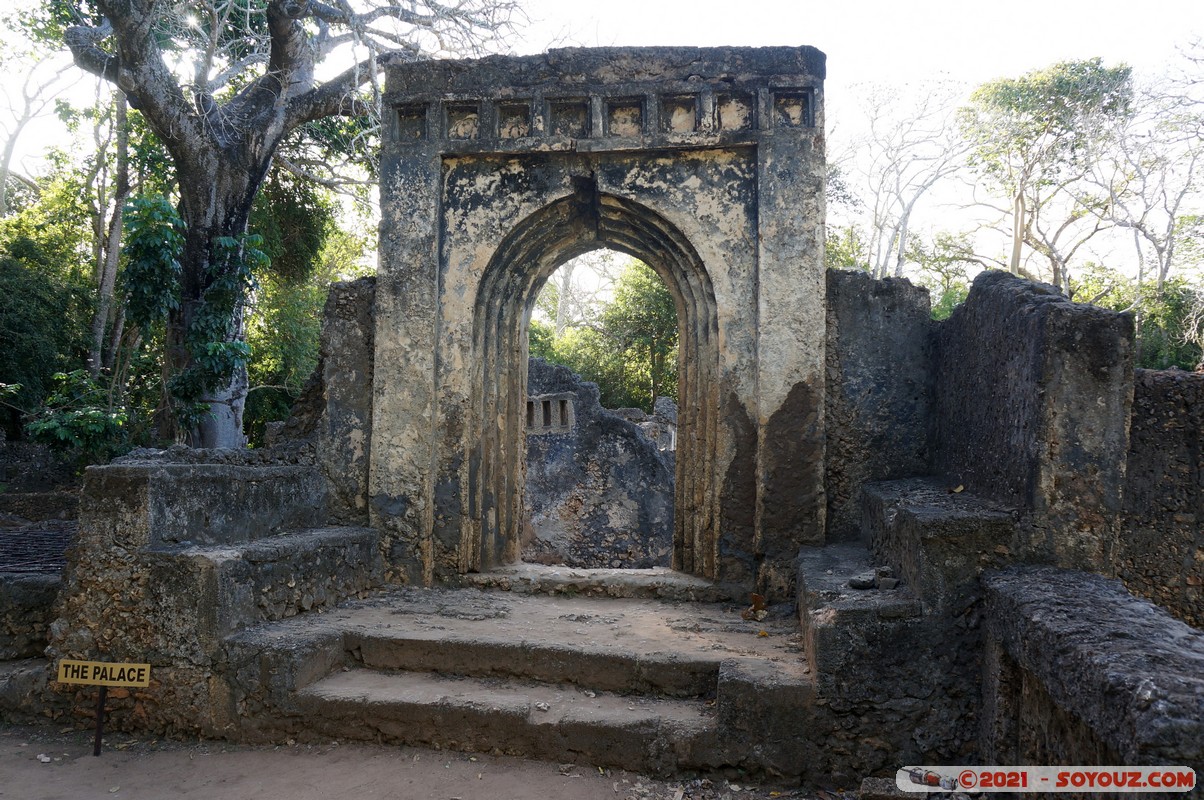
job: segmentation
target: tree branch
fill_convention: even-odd
[[[332,115],[357,116],[372,111],[372,105],[354,97],[355,90],[367,83],[381,68],[376,58],[367,58],[336,77],[289,101],[285,121],[286,130],[291,130],[302,124]]]
[[[119,64],[117,56],[102,49],[98,43],[111,35],[113,31],[111,23],[107,19],[98,27],[74,26],[67,28],[64,34],[64,42],[70,50],[75,64],[86,71],[117,84]]]

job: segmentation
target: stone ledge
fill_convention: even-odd
[[[1204,632],[1193,629],[1152,604],[1132,596],[1119,581],[1092,574],[1049,567],[1017,567],[985,576],[988,633],[1020,667],[1038,679],[1056,704],[1079,720],[1129,764],[1177,764],[1204,768]]]
[[[238,547],[178,547],[149,549],[146,554],[162,569],[190,575],[192,581],[218,600],[213,621],[215,634],[219,636],[249,625],[295,616],[300,613],[329,607],[346,598],[377,587],[383,583],[383,562],[379,548],[379,532],[368,528],[331,527],[295,532],[259,539]]]
[[[905,586],[889,589],[854,589],[849,586],[849,579],[876,569],[871,554],[862,545],[842,544],[815,548],[802,548],[798,563],[799,613],[809,667],[823,686],[830,687],[872,656],[871,642],[890,643],[900,636],[895,627],[921,616],[922,609],[915,595]]]
[[[697,602],[747,601],[747,588],[715,582],[663,567],[642,569],[579,568],[522,563],[494,569],[484,573],[474,573],[461,576],[462,585],[486,589],[497,589],[523,594],[577,595],[622,598],[645,598]]]
[[[942,478],[928,477],[867,484],[863,487],[863,529],[871,538],[873,550],[879,559],[895,568],[920,599],[927,611],[962,613],[981,597],[978,576],[984,569],[1001,567],[1020,549],[1016,535],[1017,515],[1012,508],[957,489]]]
[[[87,470],[81,505],[81,541],[99,538],[96,547],[111,544],[132,548],[166,544],[235,544],[250,541],[278,530],[311,527],[321,523],[326,517],[328,486],[316,468],[305,466],[243,466],[224,464],[147,463],[91,467]]]

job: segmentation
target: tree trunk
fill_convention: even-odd
[[[98,262],[98,301],[92,325],[88,367],[91,377],[96,378],[101,370],[103,347],[110,316],[119,262],[120,245],[122,237],[123,209],[130,192],[128,151],[129,147],[129,133],[127,123],[126,101],[124,93],[117,91],[114,98],[115,110],[114,122],[116,137],[115,187],[111,201],[113,208],[110,219],[102,257]]]
[[[1014,197],[1013,208],[1012,243],[1009,265],[1010,272],[1014,275],[1020,275],[1020,264],[1025,227],[1025,221],[1026,209],[1023,191],[1017,191]]]
[[[185,224],[184,249],[181,260],[181,307],[170,315],[168,322],[168,347],[165,360],[168,374],[176,377],[190,367],[189,330],[206,291],[218,276],[215,272],[225,267],[216,261],[215,240],[219,237],[238,238],[245,234],[253,198],[266,173],[270,157],[257,167],[230,163],[229,153],[214,151],[178,174],[181,193],[181,216]],[[246,440],[242,427],[248,384],[245,363],[240,363],[224,385],[206,388],[198,400],[209,408],[195,426],[175,435],[194,447],[217,448],[245,447]],[[240,295],[224,335],[223,342],[236,342],[245,340],[242,305],[246,299]]]
[[[556,315],[554,326],[554,338],[559,339],[568,323],[570,298],[572,283],[572,276],[576,266],[575,262],[571,260],[559,269],[559,274]]]

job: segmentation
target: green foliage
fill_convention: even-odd
[[[87,333],[91,310],[90,288],[76,273],[57,264],[39,242],[21,235],[0,245],[0,338],[5,344],[0,350],[0,375],[7,384],[19,384],[21,388],[6,402],[25,410],[32,410],[41,404],[52,387],[54,374],[80,365],[87,351]],[[10,425],[15,421],[11,408],[7,414]]]
[[[825,263],[828,269],[870,271],[868,247],[860,230],[854,225],[839,227],[828,227],[825,244]]]
[[[931,317],[936,320],[948,319],[955,307],[964,301],[968,295],[970,282],[969,270],[978,266],[972,243],[966,234],[937,233],[930,245],[918,237],[912,237],[906,256],[908,261],[916,265],[916,282],[929,289],[932,300]]]
[[[249,441],[261,445],[266,422],[286,419],[292,406],[317,364],[321,314],[327,291],[327,285],[313,282],[289,283],[275,275],[263,280],[256,294],[255,309],[248,326],[247,339],[253,355],[248,364],[248,375],[251,385],[244,414],[244,422]]]
[[[532,320],[528,332],[528,348],[530,357],[539,358],[549,361],[559,363],[555,355],[554,327],[538,320]]]
[[[92,379],[86,370],[75,370],[68,373],[55,373],[55,387],[46,400],[44,406],[27,425],[26,429],[31,438],[62,450],[75,451],[81,463],[97,463],[110,458],[122,448],[127,417],[124,409],[112,407],[107,389],[98,382]]]
[[[326,193],[314,184],[301,181],[285,170],[273,167],[255,199],[248,228],[263,237],[262,250],[270,261],[272,272],[292,282],[304,281],[319,264],[319,257],[327,240],[335,227],[335,207]]]
[[[97,24],[101,22],[102,16],[93,3],[83,0],[45,0],[30,9],[21,11],[14,15],[15,19],[9,17],[4,20],[9,26],[22,28],[30,40],[45,45],[57,45],[61,43],[64,31],[69,27],[80,23]]]
[[[0,239],[12,256],[31,266],[36,266],[45,274],[53,274],[69,281],[85,281],[90,278],[93,233],[89,224],[91,213],[81,175],[75,170],[58,171],[43,187],[37,200],[0,221]]]
[[[677,360],[678,332],[676,308],[673,298],[665,285],[649,267],[633,259],[623,271],[616,283],[612,299],[600,312],[597,327],[569,327],[556,339],[550,326],[537,320],[532,322],[528,337],[530,354],[567,366],[585,379],[598,383],[603,407],[641,407],[650,412],[657,396],[675,397],[677,392]]]
[[[676,303],[665,285],[651,268],[634,260],[621,274],[616,284],[612,303],[606,308],[601,317],[602,328],[606,335],[619,343],[628,366],[631,394],[640,401],[636,404],[649,411],[658,396],[675,397],[677,392],[677,359],[678,331]]]
[[[326,236],[321,251],[312,256],[312,263],[284,274],[272,268],[261,280],[248,314],[247,339],[252,355],[247,365],[250,388],[244,413],[244,428],[252,445],[262,445],[266,423],[285,419],[317,364],[322,312],[331,281],[357,277],[372,270],[359,264],[366,245],[363,236],[332,227]],[[294,273],[305,277],[298,280]]]
[[[1017,79],[1006,78],[982,84],[971,96],[969,105],[961,110],[960,119],[963,133],[973,145],[971,164],[1012,192],[1029,180],[1039,164],[1043,183],[1054,182],[1069,168],[1080,166],[1091,155],[1090,144],[1099,131],[1098,122],[1103,119],[1122,117],[1130,112],[1132,101],[1131,69],[1127,66],[1105,67],[1099,57],[1091,60],[1062,62],[1045,69],[1031,72]]]
[[[127,320],[145,331],[166,319],[169,313],[179,308],[179,281],[181,269],[179,258],[183,245],[183,224],[170,203],[162,196],[136,197],[126,207],[123,219],[125,228],[123,253],[125,261],[123,279],[127,300]]]
[[[1204,308],[1204,289],[1182,278],[1167,280],[1160,292],[1151,284],[1138,285],[1136,281],[1121,273],[1098,265],[1089,265],[1073,285],[1075,300],[1118,311],[1131,311],[1137,316],[1137,341],[1136,366],[1151,369],[1179,368],[1193,371],[1204,364],[1204,318],[1198,312]]]

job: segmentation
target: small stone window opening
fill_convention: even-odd
[[[572,396],[543,395],[530,398],[526,401],[526,425],[527,433],[536,435],[569,432],[574,426],[575,422]]]

